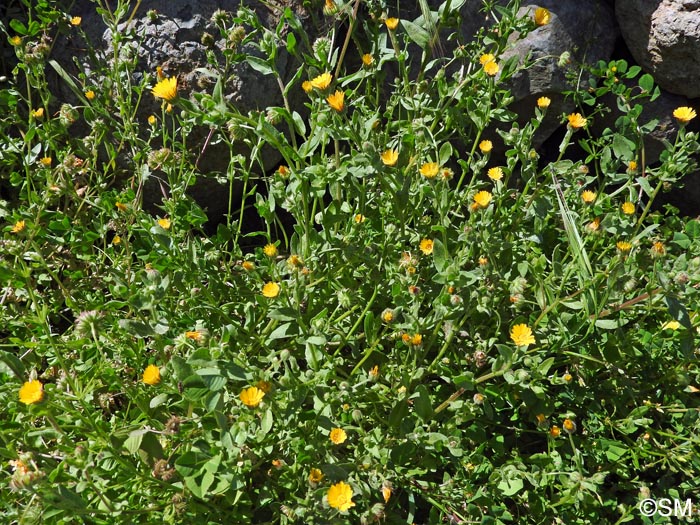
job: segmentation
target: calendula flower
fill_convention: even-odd
[[[273,282],[267,282],[262,289],[262,295],[267,298],[275,298],[279,295],[280,291],[280,284]]]
[[[379,367],[380,366],[376,365],[374,367],[370,369],[368,373],[370,377],[370,379],[375,380],[379,377]]]
[[[530,327],[525,324],[517,324],[511,329],[510,336],[512,340],[516,346],[528,346],[537,343]]]
[[[43,117],[44,115],[44,108],[38,108],[34,110],[31,113],[33,117],[39,119]]]
[[[488,170],[487,175],[491,180],[497,181],[501,180],[503,177],[503,172],[501,168],[499,167],[493,167]]]
[[[161,379],[160,371],[158,366],[152,364],[147,366],[143,373],[142,378],[142,382],[148,385],[155,385],[159,383]]]
[[[660,241],[658,241],[653,243],[651,250],[652,254],[652,256],[657,257],[659,257],[665,255],[666,251],[666,249],[664,243]]]
[[[621,211],[626,215],[631,215],[635,213],[635,207],[633,203],[629,201],[625,201],[621,206]]]
[[[148,118],[148,121],[149,125],[153,126],[156,124],[157,120],[155,116],[154,115],[150,115]]]
[[[543,109],[545,109],[549,107],[551,103],[551,99],[549,97],[543,96],[544,97],[539,97],[537,100],[537,104],[538,108]]]
[[[590,190],[585,190],[581,195],[582,200],[585,204],[589,204],[593,203],[596,199],[597,195],[596,193]]]
[[[17,35],[11,37],[10,40],[11,45],[16,46],[17,46],[21,45],[22,41],[21,37]]]
[[[587,227],[590,231],[595,232],[599,230],[601,222],[601,217],[597,217],[587,225]]]
[[[10,231],[12,232],[10,233],[18,233],[22,232],[25,228],[26,227],[26,223],[24,220],[20,220],[16,222],[15,223]]]
[[[488,258],[484,257],[480,257],[478,260],[478,264],[483,267],[484,265],[485,267],[488,263]]]
[[[157,222],[159,226],[165,230],[169,230],[171,226],[171,220],[168,218],[162,218],[157,220]]]
[[[434,241],[430,239],[422,239],[420,242],[419,247],[423,254],[428,255],[432,254],[433,252],[434,245]]]
[[[316,89],[323,90],[327,89],[330,84],[332,80],[332,76],[329,72],[325,72],[311,80],[311,86]]]
[[[75,16],[70,19],[70,24],[74,26],[78,26],[81,24],[82,20],[82,18],[78,16]]]
[[[385,481],[382,485],[381,491],[386,505],[390,499],[392,494],[392,485],[389,481]]]
[[[631,251],[632,247],[631,243],[627,241],[618,241],[616,244],[617,249],[622,253],[625,254]]]
[[[474,202],[478,208],[486,208],[489,204],[492,198],[492,194],[487,191],[483,190],[475,194],[473,198]]]
[[[394,319],[395,314],[393,310],[394,309],[387,308],[382,312],[381,317],[382,321],[387,324],[392,322]]]
[[[492,62],[488,62],[482,66],[485,72],[488,76],[495,76],[498,72],[500,68],[497,62],[493,61]]]
[[[386,149],[380,156],[383,164],[387,166],[395,166],[398,160],[399,156],[399,151],[391,149]]]
[[[449,180],[454,176],[454,172],[449,168],[442,168],[440,172],[441,178],[441,180],[445,181]]]
[[[263,251],[264,254],[269,257],[275,257],[278,253],[278,251],[277,246],[271,243],[268,243],[268,244],[264,246]]]
[[[638,166],[637,162],[635,160],[631,160],[628,164],[627,169],[629,172],[633,172],[637,170],[637,166]]]
[[[681,326],[678,320],[672,320],[664,323],[661,327],[662,331],[663,330],[669,329],[674,331],[679,329]]]
[[[573,376],[569,373],[567,371],[562,377],[563,380],[568,383],[572,381],[573,380]]]
[[[479,144],[478,146],[481,152],[485,154],[489,153],[492,151],[493,145],[492,141],[488,140],[482,140]]]
[[[19,391],[19,398],[21,402],[27,405],[38,403],[42,401],[44,396],[43,384],[35,379],[24,383],[23,384]]]
[[[344,101],[345,93],[342,91],[338,90],[331,95],[329,95],[326,99],[328,103],[331,107],[333,109],[337,112],[342,112],[344,108]]]
[[[415,346],[418,346],[422,344],[422,335],[420,334],[413,334],[410,339],[410,343]]]
[[[328,16],[330,16],[338,12],[338,8],[336,4],[333,0],[325,0],[325,4],[323,10],[324,14]]]
[[[362,56],[362,60],[364,67],[368,67],[372,65],[374,61],[374,59],[372,55],[368,53],[367,53]]]
[[[356,505],[352,500],[353,492],[352,488],[347,484],[342,481],[331,486],[327,494],[328,502],[330,506],[343,512]]]
[[[386,27],[391,31],[395,31],[397,28],[399,23],[399,19],[397,18],[392,17],[386,19],[385,22]]]
[[[587,123],[587,119],[583,117],[580,113],[573,113],[567,116],[568,122],[569,127],[575,130],[585,127]]]
[[[547,24],[550,22],[551,16],[550,12],[546,8],[540,7],[535,10],[534,16],[534,20],[537,26],[542,26]]]
[[[243,404],[250,408],[253,408],[258,406],[266,394],[260,389],[254,386],[248,388],[241,391],[239,397]]]
[[[481,65],[485,65],[486,63],[495,61],[495,56],[492,54],[488,53],[480,56],[479,61]]]
[[[284,165],[280,165],[277,170],[277,172],[282,178],[286,178],[290,175],[290,171],[288,167]]]
[[[681,124],[685,124],[696,117],[697,115],[695,110],[689,107],[678,107],[673,111],[673,115]]]
[[[185,334],[185,338],[188,339],[192,340],[196,342],[201,342],[203,341],[205,336],[202,330],[193,330],[191,331],[186,331]]]
[[[439,167],[438,163],[432,162],[427,162],[429,163],[424,163],[421,167],[419,171],[423,176],[429,179],[433,178],[437,175],[439,171]]]
[[[249,261],[243,261],[241,264],[241,266],[244,270],[249,272],[254,270],[255,269],[255,265],[253,262]]]
[[[52,163],[52,158],[50,157],[43,157],[40,159],[40,163],[45,167],[50,167]]]
[[[302,83],[302,88],[307,94],[311,92],[313,89],[313,85],[311,81],[307,80],[303,82]]]
[[[569,434],[573,434],[576,430],[576,425],[574,421],[568,418],[566,418],[563,423],[563,430]]]
[[[311,469],[310,470],[309,476],[308,478],[310,483],[315,484],[319,483],[323,480],[324,476],[321,470],[317,468],[313,468]]]
[[[112,244],[115,245],[115,246],[120,244],[121,242],[121,238],[119,235],[115,235],[112,240]]]
[[[166,78],[158,82],[152,89],[152,93],[156,98],[160,98],[168,102],[174,101],[177,97],[177,77],[169,77],[171,78]]]
[[[94,100],[95,96],[96,96],[94,91],[93,90],[89,90],[84,93],[84,94],[87,100],[90,101]]]
[[[555,426],[552,426],[549,432],[550,436],[553,438],[557,438],[560,436],[561,432],[560,428],[558,426],[554,425]]]
[[[333,428],[330,433],[330,439],[335,445],[341,444],[346,441],[347,437],[346,433],[343,429],[339,428]]]
[[[546,417],[544,414],[540,413],[536,415],[536,421],[538,426],[541,426],[546,423]]]

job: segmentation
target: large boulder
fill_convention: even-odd
[[[654,76],[659,85],[670,92],[691,98],[700,97],[700,0],[625,0],[616,2],[616,17],[623,37],[631,53],[639,65]]]

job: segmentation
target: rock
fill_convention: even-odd
[[[700,97],[700,0],[625,0],[616,2],[616,17],[624,40],[638,64],[654,76],[659,85],[670,92],[691,98]]]

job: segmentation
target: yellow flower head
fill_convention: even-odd
[[[249,272],[254,270],[255,269],[255,265],[253,262],[249,261],[243,261],[241,264],[241,265],[244,270]]]
[[[482,66],[484,70],[488,76],[494,76],[498,73],[500,68],[497,62],[493,61],[492,62],[488,62]]]
[[[501,168],[499,167],[493,167],[488,170],[487,174],[489,178],[495,181],[500,181],[503,177],[503,172]]]
[[[689,107],[678,107],[673,111],[673,115],[679,122],[683,124],[687,123],[691,120],[697,116],[696,111]]]
[[[159,226],[165,230],[166,230],[170,229],[171,225],[171,220],[168,218],[162,218],[157,220],[157,222]]]
[[[273,282],[267,282],[262,289],[262,295],[267,298],[275,298],[279,295],[280,291],[280,284]]]
[[[555,426],[552,426],[549,432],[549,433],[552,438],[556,438],[560,436],[561,432],[561,430],[558,426],[554,425]]]
[[[152,93],[156,98],[160,98],[168,102],[174,101],[177,97],[177,77],[171,77],[170,78],[166,78],[158,82],[152,89]]]
[[[563,429],[569,434],[573,434],[576,430],[576,425],[574,421],[568,418],[564,420],[563,425]]]
[[[573,376],[569,373],[568,372],[563,375],[563,380],[568,383],[572,381],[573,380]]]
[[[580,113],[573,113],[567,116],[568,122],[568,126],[575,130],[585,127],[587,123],[587,119],[583,117]]]
[[[341,444],[346,441],[347,437],[346,433],[343,429],[339,428],[333,428],[330,433],[330,439],[335,445]]]
[[[430,239],[422,239],[420,242],[419,247],[423,254],[428,255],[432,254],[433,252],[434,245],[434,241]]]
[[[15,46],[19,46],[22,42],[22,40],[20,36],[18,35],[16,35],[12,37],[11,36],[10,41],[11,45]]]
[[[368,53],[367,53],[362,56],[362,60],[364,67],[368,67],[372,65],[374,61],[374,59],[372,55]]]
[[[144,384],[151,385],[155,385],[159,383],[161,379],[160,371],[158,366],[152,364],[147,366],[143,373],[142,380]]]
[[[335,0],[325,0],[325,4],[323,10],[324,14],[328,16],[330,16],[336,13],[337,13],[338,9],[337,4],[333,1]]]
[[[94,100],[95,96],[95,92],[93,90],[89,90],[84,93],[87,100],[91,101]]]
[[[369,372],[368,372],[371,379],[376,380],[379,376],[379,367],[380,366],[376,365],[374,367],[369,370]]]
[[[22,232],[25,228],[27,223],[23,220],[18,220],[13,226],[11,230],[11,233],[18,233]]]
[[[473,198],[477,208],[486,208],[489,204],[492,198],[492,194],[487,191],[483,190],[475,194]]]
[[[24,383],[23,384],[19,391],[19,398],[21,402],[27,405],[41,402],[43,400],[44,394],[43,386],[41,382],[35,379]]]
[[[205,333],[201,330],[194,330],[190,331],[186,331],[185,334],[185,338],[188,339],[192,340],[199,343],[199,342],[203,342],[205,338]]]
[[[364,215],[358,213],[358,214],[355,215],[354,218],[355,223],[360,224],[365,222],[366,218]]]
[[[327,89],[330,84],[332,80],[332,76],[329,72],[325,72],[311,80],[311,86],[316,89],[323,90]]]
[[[151,115],[148,117],[148,121],[149,125],[153,126],[156,124],[157,120],[155,116],[156,115]]]
[[[44,108],[40,108],[33,110],[31,113],[33,117],[39,119],[43,117],[44,115]]]
[[[422,165],[419,171],[425,178],[431,179],[435,177],[438,173],[439,167],[438,163],[433,162],[429,162]]]
[[[660,241],[658,241],[653,244],[651,249],[652,253],[652,256],[657,257],[658,257],[662,256],[666,254],[666,249],[664,243]]]
[[[287,260],[287,264],[292,267],[294,268],[298,268],[302,266],[303,266],[303,262],[300,256],[296,254],[292,254]]]
[[[551,16],[550,12],[546,8],[540,7],[535,10],[534,16],[534,20],[537,26],[542,26],[547,24],[550,22]]]
[[[511,329],[510,336],[513,342],[518,346],[528,346],[537,343],[530,327],[525,324],[517,324]]]
[[[388,308],[383,311],[381,315],[382,321],[386,323],[390,323],[394,320],[395,314],[393,310],[389,308]]]
[[[544,414],[540,413],[536,415],[536,419],[538,426],[539,426],[543,425],[546,421],[546,417]]]
[[[288,177],[290,173],[290,169],[286,166],[281,164],[277,170],[277,172],[282,178],[286,178]]]
[[[486,63],[495,61],[495,57],[492,53],[489,53],[481,55],[479,61],[481,65],[485,65]]]
[[[392,493],[392,487],[391,483],[387,481],[383,483],[381,490],[383,498],[385,502],[385,505],[390,500]]]
[[[399,151],[391,149],[386,149],[380,156],[383,164],[387,166],[395,166],[398,160],[399,156]]]
[[[337,90],[333,94],[328,96],[326,99],[328,103],[331,107],[333,109],[337,112],[342,112],[344,108],[344,102],[345,94],[343,91]]]
[[[241,391],[239,397],[243,404],[251,408],[257,407],[265,396],[265,392],[262,390],[254,386],[248,388]]]
[[[352,488],[347,484],[342,481],[331,486],[327,494],[328,503],[332,507],[344,512],[356,505],[352,500],[353,492]]]
[[[616,244],[617,249],[622,253],[625,254],[631,251],[632,247],[631,243],[627,241],[618,241]]]
[[[482,153],[486,154],[491,152],[493,147],[493,145],[492,141],[488,140],[482,140],[479,144],[479,148]]]
[[[422,335],[420,334],[414,334],[410,339],[410,343],[415,346],[418,346],[422,344]]]
[[[52,158],[50,157],[43,157],[40,159],[40,163],[45,167],[50,167],[52,163]]]
[[[549,107],[551,103],[551,99],[549,97],[543,96],[544,97],[539,97],[537,100],[537,104],[538,108],[543,109],[545,109]]]
[[[82,20],[82,18],[78,16],[75,16],[70,19],[70,21],[71,25],[75,26],[79,26],[81,24]]]
[[[307,80],[303,82],[302,83],[302,88],[306,93],[310,93],[313,89],[313,85],[311,81]]]
[[[633,172],[637,170],[637,163],[635,160],[631,160],[628,164],[627,170],[630,172]]]
[[[119,235],[115,235],[112,240],[112,244],[115,245],[115,246],[120,244],[121,242],[121,238]]]
[[[479,265],[482,266],[482,267],[487,265],[488,263],[488,258],[484,257],[480,257],[478,260]]]
[[[664,323],[661,327],[662,330],[669,329],[674,331],[679,329],[681,325],[680,325],[679,321],[675,320],[671,320]]]
[[[586,204],[591,204],[596,200],[597,194],[594,192],[590,190],[585,190],[581,195],[582,201]]]
[[[397,18],[392,17],[386,19],[385,22],[386,27],[391,31],[395,31],[397,28],[399,23],[399,19]]]
[[[321,470],[317,468],[312,468],[311,470],[310,468],[309,478],[309,482],[313,484],[317,484],[323,480],[324,476]]]
[[[264,246],[263,251],[264,254],[269,257],[274,257],[277,255],[278,251],[277,246],[271,243],[268,243],[268,244]]]
[[[601,217],[597,217],[587,225],[587,227],[590,231],[595,232],[599,230],[601,222]]]
[[[626,201],[621,205],[621,209],[624,215],[631,215],[635,213],[635,207],[633,203],[629,201]]]

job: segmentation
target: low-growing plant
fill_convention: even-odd
[[[114,36],[110,62],[74,78],[48,56],[58,31],[81,32],[81,22],[49,1],[26,2],[28,20],[0,27],[18,57],[12,77],[0,92],[2,215],[0,386],[4,407],[0,436],[3,476],[0,508],[8,523],[657,523],[638,511],[638,501],[651,497],[692,497],[698,490],[697,342],[700,222],[653,206],[657,195],[696,167],[698,135],[685,129],[696,111],[680,107],[673,113],[680,130],[655,163],[647,163],[643,140],[658,124],[644,115],[644,104],[659,94],[651,77],[621,60],[578,69],[583,82],[568,94],[579,109],[560,118],[565,132],[552,159],[532,147],[535,133],[550,113],[550,98],[540,97],[529,120],[512,113],[508,80],[528,64],[501,58],[514,31],[522,35],[550,21],[547,10],[517,17],[519,2],[483,4],[492,24],[469,41],[444,34],[458,25],[461,3],[448,0],[434,12],[423,2],[417,20],[400,19],[396,8],[379,1],[306,6],[329,26],[328,32],[311,43],[295,13],[284,7],[278,27],[266,28],[249,8],[213,13],[211,24],[225,45],[208,53],[212,90],[192,93],[158,70],[134,78],[139,35],[119,24],[134,18],[139,3],[95,4]],[[243,113],[224,97],[234,64],[277,78],[282,105]],[[207,214],[187,193],[198,179],[217,176],[228,193],[228,212],[207,236]],[[226,173],[203,174],[188,136],[198,127],[210,128],[207,145],[223,145],[231,155]],[[142,207],[146,180],[157,179],[167,195],[155,216]],[[45,80],[49,67],[75,92],[77,104],[56,99]],[[590,124],[606,114],[603,97],[613,96],[621,116],[600,134]],[[302,64],[290,79],[277,70],[281,50]],[[163,102],[160,115],[141,114],[140,101],[154,96]],[[265,227],[251,231],[244,212],[255,210]],[[265,168],[269,149],[282,159],[273,171]],[[302,90],[305,112],[291,103]]]

